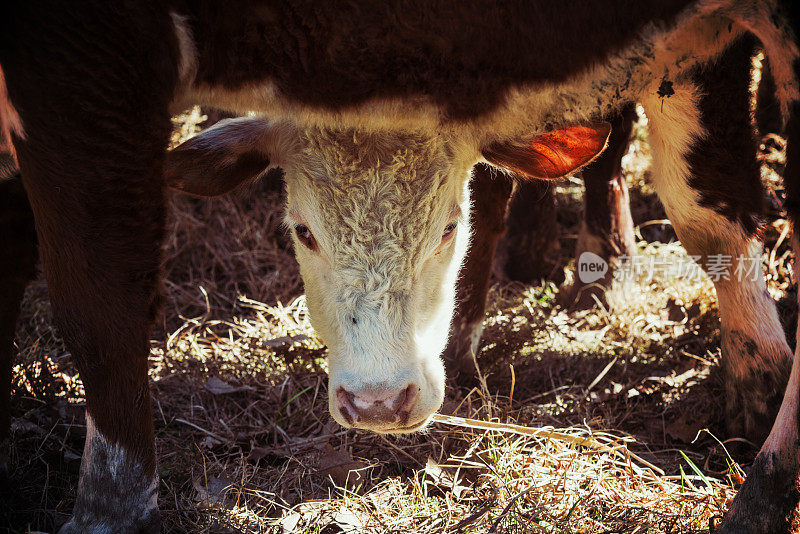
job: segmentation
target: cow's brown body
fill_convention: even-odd
[[[658,190],[687,250],[702,257],[749,252],[758,231],[760,188],[741,81],[750,76],[740,58],[749,57],[756,43],[742,32],[755,31],[778,60],[772,63],[783,112],[791,109],[787,178],[792,218],[799,216],[794,145],[799,146],[796,43],[781,13],[768,13],[773,4],[747,1],[678,0],[655,3],[590,1],[586,2],[424,2],[284,3],[188,1],[116,4],[90,0],[79,6],[57,2],[17,2],[0,9],[0,66],[4,81],[0,96],[0,132],[12,136],[34,217],[56,322],[79,369],[86,388],[88,432],[74,517],[63,531],[157,532],[158,528],[154,443],[146,368],[149,330],[159,309],[159,266],[165,214],[163,169],[172,109],[194,99],[236,111],[252,109],[289,116],[308,124],[380,129],[417,126],[473,136],[481,147],[526,133],[535,135],[604,116],[641,96],[661,154],[677,148],[688,152],[659,159]],[[763,437],[782,391],[791,357],[784,339],[761,335],[779,330],[774,308],[755,286],[718,283],[732,430]],[[729,532],[777,532],[787,529],[787,515],[798,499],[793,483],[798,471],[798,363],[779,419],[722,530]],[[682,38],[669,39],[674,29],[706,47],[695,55]],[[676,78],[641,66],[676,68]],[[669,63],[657,63],[664,52]],[[250,165],[269,163],[251,158]]]
[[[490,112],[501,103],[509,85],[559,81],[626,46],[638,30],[651,23],[670,24],[689,0],[669,0],[645,6],[629,0],[610,6],[601,0],[573,4],[506,2],[490,5],[480,1],[408,2],[398,1],[328,5],[315,2],[265,3],[239,0],[233,3],[197,2],[189,10],[198,53],[197,85],[234,90],[273,79],[278,89],[308,107],[337,111],[376,98],[416,98],[424,94],[442,108],[449,120],[469,119]],[[535,52],[558,49],[558,54]]]

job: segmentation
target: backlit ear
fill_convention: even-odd
[[[483,157],[491,164],[519,174],[534,178],[553,179],[568,175],[589,163],[604,150],[612,126],[607,122],[599,122],[586,125],[576,125],[545,133],[521,143],[495,143],[481,150]]]
[[[274,124],[262,118],[246,117],[224,120],[168,152],[165,165],[165,179],[170,187],[198,196],[216,196],[226,193],[246,182],[254,181],[270,169],[284,164],[291,157],[294,135],[293,129],[288,124]]]

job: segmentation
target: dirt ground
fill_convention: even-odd
[[[492,287],[478,362],[483,380],[474,388],[449,388],[441,416],[423,434],[384,437],[340,428],[327,414],[326,353],[310,327],[289,239],[281,225],[282,184],[274,175],[249,190],[211,201],[172,195],[169,239],[165,245],[166,309],[152,336],[150,371],[161,483],[159,500],[166,532],[325,532],[527,532],[706,532],[724,513],[756,448],[740,440],[724,441],[724,405],[719,368],[719,325],[713,287],[706,276],[687,277],[668,270],[614,283],[603,306],[570,315],[556,304],[559,288],[548,281],[529,286],[497,279]],[[73,505],[85,429],[81,380],[51,323],[46,285],[40,278],[27,291],[17,337],[18,358],[13,372],[12,429],[8,482],[0,495],[0,521],[10,532],[51,531],[67,519]],[[624,164],[631,189],[634,220],[638,226],[639,254],[671,265],[688,261],[647,182],[649,155],[643,118]],[[788,325],[796,318],[785,221],[780,211],[782,154],[779,138],[763,145],[763,175],[768,191],[764,262],[769,288]],[[579,178],[556,184],[562,255],[560,264],[569,280],[582,203]],[[175,142],[202,127],[203,115],[196,108],[176,119]]]

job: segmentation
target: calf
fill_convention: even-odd
[[[468,243],[468,173],[478,161],[526,176],[551,179],[574,171],[594,159],[604,147],[611,128],[601,118],[629,102],[640,100],[649,118],[654,155],[654,185],[684,245],[702,261],[725,254],[737,267],[759,260],[760,185],[749,123],[749,57],[758,37],[769,55],[783,120],[789,118],[789,143],[797,138],[797,44],[776,0],[668,0],[655,5],[633,2],[433,2],[411,6],[405,2],[291,2],[267,5],[246,0],[115,4],[89,0],[79,10],[58,2],[22,2],[3,6],[0,16],[0,130],[12,137],[33,211],[54,316],[86,387],[87,435],[74,514],[63,532],[158,531],[157,480],[146,364],[149,330],[159,308],[159,247],[164,231],[164,170],[169,184],[198,195],[218,195],[279,165],[287,170],[287,224],[292,229],[313,322],[330,349],[329,400],[333,417],[345,426],[393,433],[420,428],[442,400],[444,375],[439,355],[446,342],[458,268]],[[718,280],[730,431],[759,439],[769,427],[773,405],[778,403],[792,358],[759,271],[752,280]],[[796,364],[779,418],[722,529],[727,532],[782,531],[798,496],[793,484],[798,471],[797,426],[800,364]],[[223,122],[166,156],[170,112],[191,102],[270,115]]]

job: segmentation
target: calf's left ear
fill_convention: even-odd
[[[285,164],[292,154],[292,140],[296,135],[289,125],[272,123],[263,118],[245,117],[224,120],[183,143],[167,153],[165,165],[165,179],[169,186],[196,196],[219,196],[245,183],[253,181],[266,173],[269,169]]]
[[[514,142],[494,143],[482,149],[482,155],[490,164],[527,177],[545,179],[553,179],[562,177],[572,173],[594,160],[605,148],[612,127],[607,121],[583,125],[576,125],[544,133],[522,142]]]

